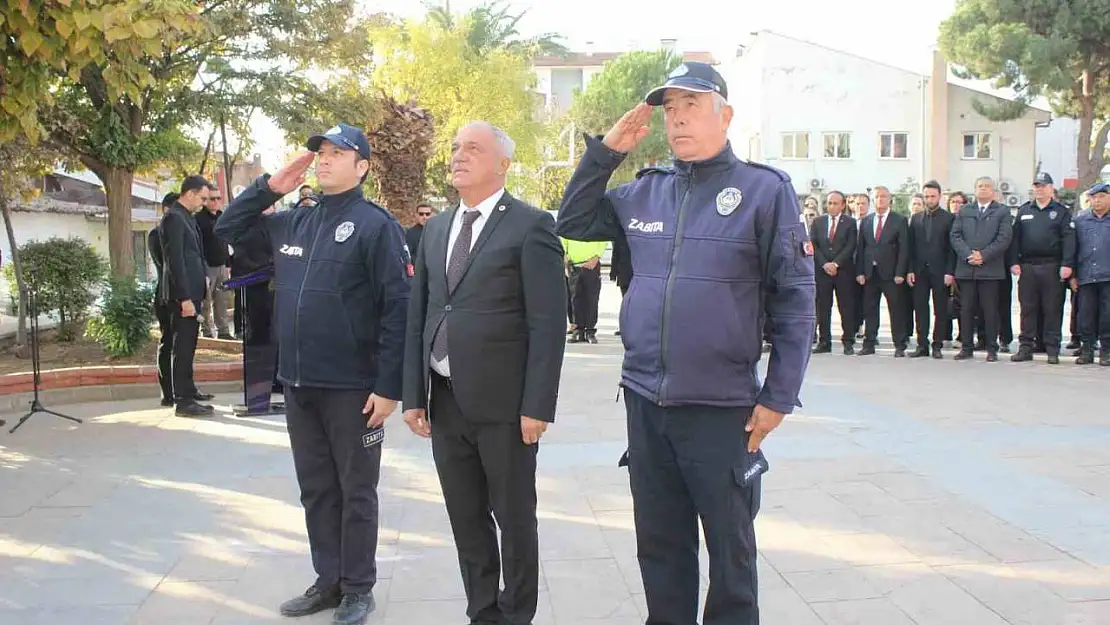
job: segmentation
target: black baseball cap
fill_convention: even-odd
[[[1046,172],[1039,172],[1036,176],[1033,183],[1035,186],[1042,185],[1050,185],[1054,184],[1053,178]]]
[[[364,159],[370,159],[371,151],[366,135],[359,129],[344,123],[340,123],[324,133],[310,137],[306,143],[306,148],[314,152],[318,152],[322,143],[328,141],[342,148],[356,151]]]
[[[727,101],[728,93],[726,83],[719,73],[709,64],[701,62],[683,62],[671,72],[664,84],[654,89],[647,94],[644,101],[651,106],[658,106],[662,104],[664,94],[667,89],[678,89],[700,93],[717,92]]]

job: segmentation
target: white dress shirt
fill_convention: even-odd
[[[505,191],[503,187],[481,202],[476,206],[470,207],[460,200],[460,204],[454,216],[449,234],[445,270],[449,267],[451,254],[461,229],[463,221],[463,215],[465,211],[473,209],[478,210],[481,215],[473,222],[470,245],[471,249],[478,239],[483,228],[501,198]],[[449,378],[450,374],[449,356],[440,361],[431,358],[431,368],[442,376]]]

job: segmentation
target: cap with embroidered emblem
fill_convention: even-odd
[[[370,159],[371,150],[365,134],[359,129],[344,123],[340,123],[324,133],[310,137],[306,143],[306,148],[314,152],[318,152],[323,142],[328,141],[343,149],[355,150],[364,159]]]
[[[672,71],[665,83],[649,92],[645,97],[644,102],[652,106],[662,105],[664,94],[667,89],[678,89],[686,91],[701,93],[719,93],[727,102],[728,94],[727,85],[722,76],[710,65],[706,63],[690,61],[682,63]]]
[[[1097,183],[1091,187],[1088,191],[1088,195],[1093,195],[1099,193],[1110,193],[1110,184],[1104,183]]]
[[[1034,186],[1045,185],[1050,185],[1054,184],[1053,178],[1046,172],[1038,172],[1033,182]]]

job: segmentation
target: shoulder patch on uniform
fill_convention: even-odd
[[[742,161],[744,164],[764,170],[768,171],[776,175],[777,178],[782,182],[789,182],[791,179],[789,175],[785,171],[769,165],[761,163],[749,161]]]
[[[674,172],[673,168],[660,166],[650,166],[642,169],[637,172],[635,176],[637,180],[646,175],[657,174],[673,174]]]

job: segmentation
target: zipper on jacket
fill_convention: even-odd
[[[676,223],[675,236],[662,303],[662,317],[660,335],[660,379],[657,402],[661,406],[665,404],[667,365],[668,330],[670,314],[670,307],[669,303],[675,279],[675,266],[678,260],[683,241],[682,237],[687,205],[691,189],[694,185],[696,166],[692,164],[690,178],[680,202]]]
[[[303,292],[311,266],[312,259],[317,242],[327,216],[322,209],[326,210],[326,206],[316,210],[319,217],[319,223],[311,243],[310,248],[298,293],[295,310],[293,339],[295,348],[295,377],[294,386],[298,388],[301,384],[301,361],[299,336],[299,321],[301,316],[300,311]]]

